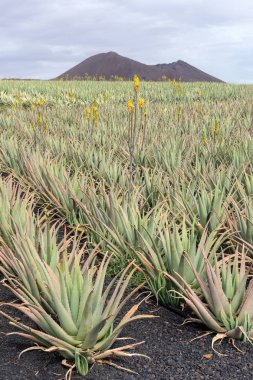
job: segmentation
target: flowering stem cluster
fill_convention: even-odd
[[[36,98],[34,102],[31,104],[31,108],[33,115],[32,128],[34,132],[38,132],[36,131],[47,133],[48,131],[48,123],[45,117],[45,101],[42,99],[40,99]]]
[[[86,122],[90,131],[90,138],[92,138],[93,131],[96,126],[97,128],[99,118],[98,109],[98,104],[96,100],[95,99],[92,105],[88,104],[85,109],[85,116]]]
[[[136,74],[133,79],[134,95],[134,100],[130,99],[128,100],[127,105],[129,115],[128,122],[128,137],[127,142],[128,140],[129,162],[129,172],[128,195],[128,204],[129,206],[132,189],[132,187],[134,168],[134,158],[136,147],[136,145],[140,139],[140,133],[143,132],[142,140],[140,146],[142,151],[145,136],[146,124],[146,112],[144,112],[145,101],[143,98],[139,98],[138,94],[139,92],[139,79]],[[140,116],[138,115],[140,111]]]

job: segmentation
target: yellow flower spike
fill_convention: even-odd
[[[35,103],[36,107],[37,106],[39,105],[39,101],[38,98],[36,98]]]
[[[92,116],[94,125],[97,125],[98,121],[98,114],[97,107],[97,103],[95,100],[92,107]]]
[[[31,109],[33,110],[35,107],[34,103],[31,104]]]
[[[133,108],[133,103],[131,99],[130,98],[127,102],[127,107],[129,112],[132,112]]]
[[[85,114],[86,120],[89,120],[90,118],[91,111],[91,107],[88,105],[85,110]]]
[[[142,98],[140,98],[139,101],[139,108],[142,109],[143,109],[145,102],[146,101]]]
[[[69,95],[69,99],[71,103],[74,103],[76,99],[75,94],[75,92],[71,89],[69,92],[68,97]]]
[[[134,89],[134,90],[137,94],[139,87],[139,78],[136,74],[133,79]]]
[[[48,133],[48,122],[46,121],[44,121],[44,129],[45,133]]]
[[[37,122],[40,123],[42,123],[43,120],[42,115],[39,111],[37,118]]]
[[[219,125],[219,124],[217,120],[215,119],[214,123],[213,130],[214,135],[218,135],[219,133],[219,128],[220,130]]]

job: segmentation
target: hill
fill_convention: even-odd
[[[123,78],[127,80],[132,79],[134,75],[138,75],[141,79],[149,81],[157,81],[162,80],[162,78],[174,79],[189,82],[201,81],[208,82],[222,82],[221,80],[210,75],[181,60],[167,64],[147,65],[120,55],[114,52],[108,52],[95,55],[88,58],[59,76],[55,79],[73,79],[89,77],[95,77],[97,78],[102,77],[108,80],[118,77]]]

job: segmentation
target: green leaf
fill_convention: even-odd
[[[85,356],[83,355],[78,351],[76,351],[75,354],[75,362],[76,368],[78,373],[83,376],[87,375],[89,369],[88,364],[88,362]]]

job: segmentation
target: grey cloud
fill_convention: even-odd
[[[253,0],[229,1],[214,0],[210,2],[206,0],[159,0],[153,1],[141,0],[135,1],[103,0],[46,0],[42,1],[18,0],[12,2],[0,0],[0,76],[32,77],[49,78],[54,77],[90,55],[105,51],[114,50],[123,55],[148,63],[169,62],[182,59],[217,77],[232,82],[253,82],[253,73],[251,68],[253,59]]]

